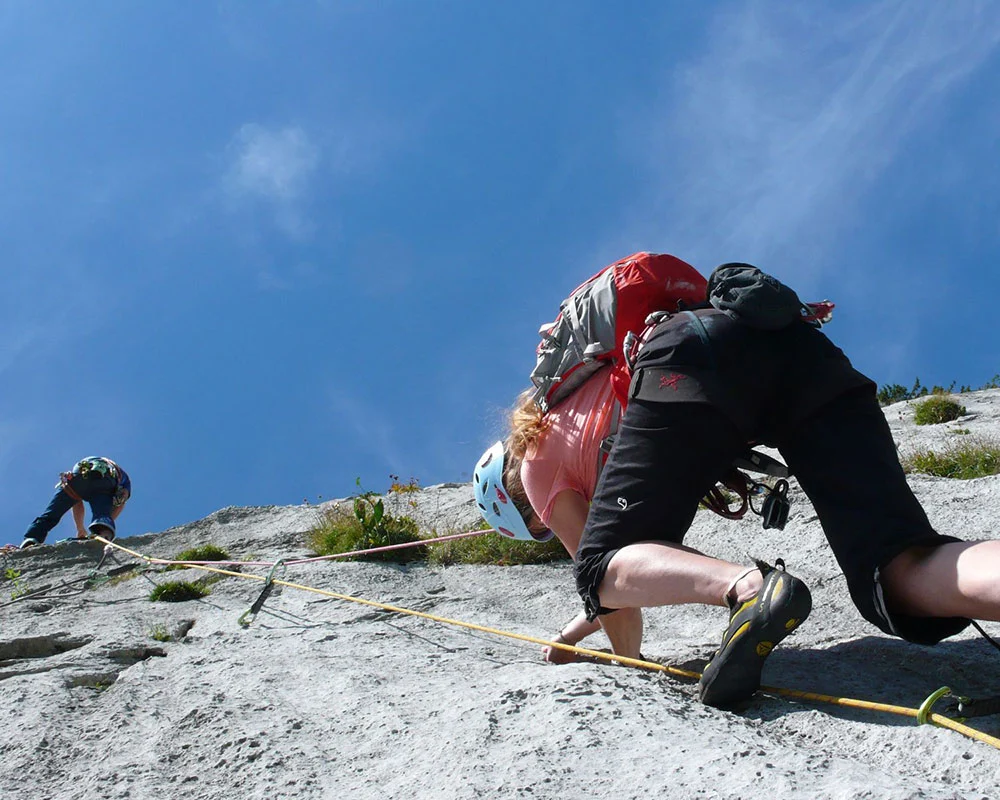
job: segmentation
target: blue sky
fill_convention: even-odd
[[[528,380],[539,324],[552,318],[563,295],[601,266],[636,250],[671,252],[706,272],[728,259],[754,262],[793,285],[804,299],[830,298],[839,304],[829,335],[878,383],[981,384],[1000,371],[993,300],[1000,292],[1000,5],[992,3],[829,2],[825,3],[508,1],[11,3],[0,6],[0,465],[0,542],[16,541],[49,500],[57,474],[85,454],[109,455],[131,472],[135,493],[119,524],[122,535],[161,530],[229,505],[289,504],[348,495],[356,484],[384,491],[392,473],[427,484],[467,480],[475,459],[501,431],[502,412]],[[73,534],[68,517],[50,539]]]

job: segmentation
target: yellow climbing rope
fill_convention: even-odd
[[[335,592],[262,575],[226,570],[201,564],[186,564],[191,568],[213,573],[278,585],[358,604],[489,634],[559,649],[600,660],[696,681],[701,677],[700,673],[654,662],[621,656],[522,634],[515,633]],[[761,686],[761,691],[782,697],[893,714],[913,718],[920,724],[928,723],[955,731],[1000,750],[1000,739],[970,727],[959,721],[930,711],[935,701],[951,693],[947,687],[943,687],[929,696],[920,709],[777,687]],[[178,563],[150,557],[98,536],[94,536],[108,547],[114,548],[150,563]]]

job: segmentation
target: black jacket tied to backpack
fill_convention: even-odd
[[[749,264],[732,262],[718,266],[708,279],[707,300],[714,307],[736,321],[760,330],[778,330],[807,317],[811,311],[799,298],[796,292],[772,276]]]

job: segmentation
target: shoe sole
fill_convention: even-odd
[[[719,708],[727,708],[748,699],[759,689],[764,662],[775,646],[801,625],[811,611],[811,594],[803,581],[779,570],[765,577],[765,588],[750,602],[758,604],[752,617],[730,636],[726,644],[705,667],[699,686],[699,697],[704,704]]]

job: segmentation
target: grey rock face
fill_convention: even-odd
[[[693,683],[608,664],[546,665],[537,645],[502,636],[492,630],[548,639],[579,610],[569,562],[533,567],[446,567],[329,561],[290,567],[279,575],[291,583],[433,615],[438,621],[288,587],[276,589],[249,627],[237,622],[260,592],[267,566],[242,566],[240,576],[221,576],[204,599],[175,603],[148,601],[154,584],[200,577],[198,570],[164,572],[127,553],[81,541],[5,555],[0,596],[0,750],[4,756],[0,796],[8,800],[119,798],[383,798],[750,797],[985,797],[994,795],[1000,752],[950,731],[914,724],[909,719],[759,695],[738,715],[700,706]],[[765,670],[766,684],[914,707],[942,684],[973,696],[997,695],[997,653],[973,632],[931,649],[888,639],[859,619],[811,507],[793,481],[791,521],[781,533],[700,513],[687,543],[729,560],[781,556],[812,588],[815,608],[808,622],[774,653]],[[325,506],[229,508],[167,531],[120,538],[119,545],[149,556],[168,557],[193,546],[213,544],[248,562],[307,557],[305,534]],[[993,537],[1000,501],[1000,477],[958,482],[916,476],[912,484],[938,528],[968,538]],[[699,669],[715,647],[726,617],[721,608],[680,607],[648,610],[643,651],[650,660]],[[398,509],[441,534],[470,528],[479,521],[468,485],[442,485],[421,490]],[[998,392],[962,396],[970,415],[956,426],[989,436],[1000,431]],[[914,427],[908,407],[886,409],[901,449],[963,434]],[[987,718],[975,726],[998,736],[1000,721]],[[489,630],[473,630],[439,620],[465,621]]]

